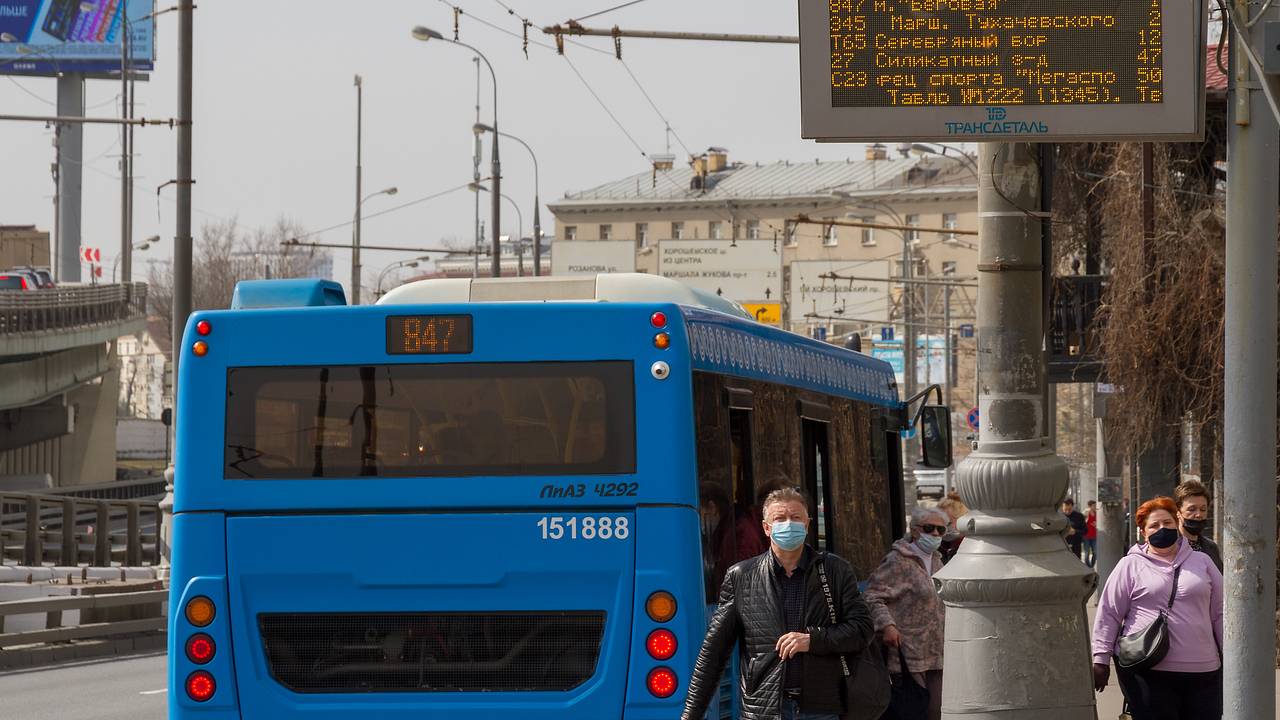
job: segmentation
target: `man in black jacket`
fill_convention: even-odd
[[[736,640],[740,643],[739,689],[742,700],[741,720],[836,720],[845,710],[845,681],[840,656],[861,652],[873,638],[873,626],[869,610],[859,592],[851,566],[838,556],[819,552],[805,544],[809,523],[808,502],[797,489],[783,488],[770,493],[763,503],[763,524],[771,545],[765,553],[729,568],[720,592],[718,608],[712,617],[691,678],[682,720],[702,720]],[[828,579],[838,622],[832,623],[819,572],[820,563]]]

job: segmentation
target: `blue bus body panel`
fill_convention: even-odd
[[[378,306],[199,312],[192,316],[186,337],[194,338],[193,323],[207,319],[212,327],[206,357],[184,353],[179,379],[180,411],[176,432],[175,511],[264,511],[445,508],[628,507],[646,503],[697,504],[697,488],[691,474],[695,465],[689,351],[683,323],[673,320],[666,329],[672,344],[666,351],[655,348],[649,317],[658,309],[674,320],[680,317],[676,305],[604,303],[481,303],[464,305]],[[636,469],[635,476],[579,476],[261,480],[223,479],[223,447],[228,367],[351,364],[595,361],[621,360],[634,362]],[[385,351],[386,316],[410,314],[467,314],[473,317],[474,352],[463,355],[388,355]],[[636,497],[598,497],[596,484],[641,479]],[[650,367],[657,361],[668,362],[671,372],[665,380],[654,379]],[[570,487],[583,496],[550,498],[544,489]]]
[[[231,308],[236,309],[336,306],[346,305],[345,295],[341,285],[330,280],[310,279],[281,279],[277,280],[247,280],[238,282],[233,293]]]
[[[286,718],[474,718],[504,716],[526,718],[621,717],[628,663],[610,660],[629,655],[634,571],[635,514],[610,512],[598,514],[628,519],[627,538],[543,541],[538,523],[545,513],[328,515],[281,517],[232,517],[227,520],[228,553],[231,558],[231,610],[238,677],[245,720]],[[595,676],[569,692],[445,692],[297,693],[276,683],[268,669],[256,620],[260,613],[357,612],[493,612],[603,610],[607,618]]]

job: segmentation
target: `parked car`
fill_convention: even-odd
[[[934,470],[918,469],[913,472],[916,482],[916,498],[933,497],[940,499],[946,494],[946,470]]]
[[[0,290],[16,290],[20,291],[37,289],[31,286],[31,282],[26,275],[18,273],[4,272],[0,274]]]

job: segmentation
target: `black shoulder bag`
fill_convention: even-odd
[[[868,647],[856,655],[852,666],[843,653],[839,656],[845,681],[845,692],[846,708],[841,720],[878,720],[889,706],[891,688],[889,674],[877,641],[874,637]],[[823,561],[819,558],[817,567],[830,618],[833,625],[839,622]]]
[[[1167,611],[1171,610],[1176,594],[1181,566],[1174,568],[1173,586],[1166,609],[1161,611],[1157,618],[1144,629],[1121,637],[1117,645],[1116,660],[1118,667],[1132,671],[1144,671],[1152,668],[1163,660],[1168,650],[1170,638]]]

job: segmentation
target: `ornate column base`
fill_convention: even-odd
[[[957,488],[972,511],[957,523],[966,536],[957,555],[934,578],[946,607],[944,663],[943,717],[952,720],[1077,720],[1094,716],[1088,621],[1084,603],[1096,586],[1096,574],[1069,551],[1061,535],[1068,521],[1057,509],[1070,481],[1066,464],[1039,441],[985,442],[957,468]]]

